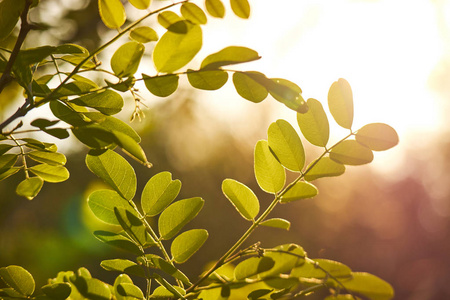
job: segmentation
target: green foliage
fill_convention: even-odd
[[[208,17],[223,18],[227,12],[222,0],[204,0],[204,9],[191,1],[175,2],[156,10],[152,9],[150,0],[129,0],[130,7],[118,0],[98,0],[99,17],[107,27],[119,31],[116,35],[91,53],[80,45],[68,44],[21,49],[24,38],[11,35],[17,25],[25,37],[33,25],[25,17],[38,2],[3,0],[0,4],[0,39],[16,38],[16,50],[0,49],[0,93],[9,81],[16,81],[23,89],[24,103],[14,114],[0,123],[0,181],[19,173],[24,176],[16,188],[17,194],[30,200],[36,197],[46,182],[57,183],[69,179],[65,155],[57,152],[57,145],[32,138],[29,133],[37,130],[62,140],[72,134],[83,144],[90,148],[85,161],[89,170],[105,182],[110,189],[95,190],[88,196],[88,207],[98,219],[113,226],[107,231],[95,231],[94,236],[100,241],[136,256],[135,260],[116,258],[102,261],[101,266],[106,270],[120,273],[112,286],[92,277],[87,269],[81,268],[74,272],[61,272],[41,288],[36,289],[32,275],[21,267],[13,265],[0,268],[0,278],[7,287],[0,289],[0,299],[97,299],[294,299],[322,289],[331,293],[326,299],[356,299],[360,296],[374,300],[393,299],[394,291],[389,284],[374,275],[353,271],[344,264],[326,259],[310,259],[301,246],[291,243],[265,249],[259,242],[244,249],[243,244],[259,226],[289,230],[291,222],[282,218],[268,218],[276,206],[316,196],[319,190],[309,182],[324,177],[339,176],[345,172],[345,165],[362,165],[373,161],[373,151],[388,150],[399,142],[397,132],[387,124],[373,123],[353,131],[353,98],[350,84],[341,78],[331,85],[328,95],[328,107],[336,123],[350,132],[334,145],[329,145],[330,125],[322,103],[314,99],[303,100],[301,87],[284,78],[270,78],[261,72],[226,69],[231,66],[261,59],[257,51],[241,46],[230,46],[206,56],[197,68],[182,69],[188,64],[196,64],[194,59],[203,46],[203,25],[207,24]],[[254,153],[254,168],[256,183],[272,200],[262,212],[258,198],[247,185],[234,179],[225,179],[222,184],[223,194],[250,225],[247,231],[212,265],[194,280],[185,275],[177,265],[187,261],[198,252],[210,235],[206,229],[191,229],[180,233],[183,228],[200,213],[206,201],[199,197],[177,200],[182,183],[169,172],[160,172],[148,180],[140,196],[140,208],[136,203],[137,180],[134,169],[126,159],[115,151],[118,147],[128,156],[147,166],[152,166],[140,144],[140,136],[130,125],[113,116],[124,109],[124,93],[130,93],[136,105],[132,117],[140,116],[140,102],[135,83],[141,80],[152,94],[159,97],[168,97],[178,90],[180,77],[185,76],[191,87],[202,90],[218,90],[227,83],[230,73],[237,94],[246,100],[258,103],[270,96],[297,114],[298,129],[283,119],[269,125],[267,139],[258,141]],[[16,121],[36,108],[48,105],[56,120],[39,118],[30,122],[31,130],[20,130],[26,120]],[[155,69],[153,75],[136,75],[144,55],[149,54],[143,43],[151,43],[152,57]],[[231,11],[237,16],[246,19],[250,17],[250,3],[246,0],[230,0]],[[111,70],[102,69],[97,56],[117,41],[122,42],[109,59]],[[305,148],[297,131],[310,143],[321,148],[322,154],[310,162],[306,161]],[[160,39],[154,28],[137,25],[154,16],[165,31]],[[135,21],[127,18],[125,7],[144,14]],[[144,277],[147,285],[145,290],[134,284],[130,276]],[[90,80],[106,73],[115,80],[94,81]],[[127,34],[132,41],[120,40]],[[179,6],[179,13],[169,9]],[[170,242],[170,253],[166,248]]]

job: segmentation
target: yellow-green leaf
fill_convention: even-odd
[[[341,282],[347,290],[355,293],[360,294],[372,300],[391,300],[394,296],[394,290],[390,284],[378,277],[374,275],[368,273],[360,272],[352,272],[352,278],[348,280],[341,280]]]
[[[159,24],[168,30],[180,33],[186,33],[187,31],[187,24],[179,15],[172,11],[164,11],[159,14],[158,15],[157,19]]]
[[[136,214],[135,209],[129,209],[121,207],[114,207],[114,213],[120,225],[124,230],[127,234],[130,237],[138,244],[144,248],[150,247],[156,245],[156,243],[147,230],[147,229],[141,220]]]
[[[64,181],[68,179],[70,175],[68,170],[65,167],[58,165],[40,164],[38,165],[33,166],[28,170],[30,171],[36,175],[40,177],[45,181],[50,182],[60,182]]]
[[[145,85],[150,92],[156,96],[161,97],[166,97],[170,95],[176,91],[178,87],[179,76],[174,74],[162,75],[151,77],[142,73]]]
[[[143,27],[138,27],[131,30],[130,33],[130,38],[134,39],[136,41],[141,43],[145,43],[153,41],[157,41],[159,39],[158,35],[155,30],[147,26],[141,26]]]
[[[256,51],[246,47],[238,46],[229,46],[215,53],[209,55],[202,61],[201,65],[201,69],[217,69],[223,66],[237,64],[257,60],[261,58]]]
[[[317,161],[313,161],[307,168],[308,172],[305,173],[305,180],[312,181],[319,178],[326,177],[333,177],[341,175],[345,172],[345,166],[332,160],[332,159],[328,157],[324,157]]]
[[[188,70],[187,77],[191,85],[195,88],[205,90],[216,90],[220,88],[227,82],[228,78],[228,73],[224,71],[220,70],[203,70],[205,71],[200,70],[198,71]]]
[[[260,187],[266,192],[275,194],[280,191],[284,187],[286,177],[284,168],[277,160],[272,153],[269,147],[268,142],[264,140],[261,140],[256,143],[254,154],[254,166],[256,179]]]
[[[250,15],[250,6],[248,0],[230,0],[230,4],[232,9],[236,16],[237,16],[244,19],[248,19]]]
[[[225,7],[222,2],[221,0],[206,0],[205,3],[205,5],[206,9],[211,16],[218,18],[223,18],[225,14]]]
[[[358,130],[355,136],[357,142],[362,144],[372,150],[377,151],[383,151],[391,148],[398,144],[399,140],[398,134],[393,128],[386,124],[382,123],[372,123],[364,126]]]
[[[172,175],[168,172],[162,172],[155,175],[147,182],[142,193],[141,200],[141,204],[144,214],[150,216],[154,216],[162,212],[178,195],[180,191],[181,187],[181,180],[172,180]]]
[[[142,10],[146,9],[150,6],[151,0],[129,0],[130,3],[135,7]]]
[[[132,41],[124,44],[118,48],[111,58],[111,66],[114,73],[120,78],[133,76],[137,70],[145,49],[144,45],[140,43]]]
[[[348,82],[344,79],[340,78],[340,79],[332,84],[329,90],[328,95],[328,105],[331,113],[336,122],[341,126],[347,129],[351,129],[353,121],[353,97],[351,88]]]
[[[133,262],[129,260],[123,259],[112,259],[108,260],[103,260],[100,264],[100,266],[106,270],[111,271],[115,271],[132,275],[140,276],[141,277],[145,277],[145,273],[142,267]]]
[[[298,182],[291,188],[285,193],[283,195],[281,198],[281,203],[286,203],[294,201],[308,198],[312,198],[318,194],[318,192],[317,188],[313,185],[309,183],[300,181],[301,182]]]
[[[245,260],[239,263],[234,270],[234,276],[236,280],[243,280],[247,278],[250,278],[260,273],[270,270],[275,264],[274,260],[269,257],[252,257]]]
[[[222,190],[224,194],[230,201],[237,210],[244,218],[248,220],[252,220],[256,217],[259,212],[260,207],[258,198],[257,197],[252,190],[245,185],[235,180],[231,179],[225,179],[222,184]]]
[[[16,189],[16,193],[20,196],[26,197],[28,200],[32,200],[33,198],[37,196],[42,187],[44,182],[42,178],[38,177],[30,177],[20,182]]]
[[[19,19],[25,4],[25,0],[3,0],[0,4],[0,41],[8,37],[14,28]]]
[[[116,225],[120,225],[114,212],[114,207],[125,208],[130,208],[130,205],[127,200],[120,196],[116,191],[108,190],[97,190],[90,194],[88,198],[88,205],[91,210],[96,217],[106,223]]]
[[[124,103],[121,95],[111,90],[106,90],[99,93],[94,93],[79,97],[70,102],[80,106],[84,106],[93,108],[104,114],[108,115],[112,115],[117,113],[121,111]]]
[[[291,229],[290,228],[291,223],[288,221],[284,219],[278,218],[272,218],[260,223],[261,226],[263,226],[277,228],[287,230]]]
[[[65,165],[65,164],[67,160],[64,154],[58,153],[49,152],[41,151],[33,151],[28,153],[28,156],[32,159],[38,162],[45,163],[51,165]]]
[[[330,152],[330,158],[335,161],[342,164],[349,165],[360,165],[370,163],[373,159],[373,154],[371,150],[354,140],[347,140],[342,142],[333,148]]]
[[[255,103],[258,103],[262,101],[267,97],[268,93],[267,89],[259,82],[255,80],[255,76],[262,75],[263,77],[263,74],[255,72],[235,72],[233,75],[233,82],[236,89],[239,95],[245,99]]]
[[[120,28],[124,24],[126,17],[125,10],[120,0],[99,0],[98,3],[100,16],[104,24],[108,27],[112,29]]]
[[[302,92],[301,88],[296,84],[288,80],[280,78],[271,78],[271,83],[266,86],[271,96],[276,100],[284,104],[289,108],[297,112],[301,113],[305,113],[308,111],[308,107],[306,103],[301,94]]]
[[[329,126],[328,119],[323,108],[322,104],[317,100],[311,98],[307,100],[308,110],[306,113],[297,113],[297,120],[302,133],[307,140],[312,144],[321,147],[326,147],[329,139]]]
[[[30,296],[33,294],[35,287],[35,283],[33,278],[31,274],[26,270],[22,267],[14,265],[11,265],[6,267],[0,268],[0,276],[5,283],[16,291],[22,295],[26,296]]]
[[[171,251],[173,259],[176,263],[183,263],[189,259],[192,255],[198,251],[208,238],[208,232],[203,229],[195,229],[184,232],[176,237],[172,243],[171,247]]]
[[[183,3],[180,9],[180,11],[182,15],[185,19],[190,21],[195,24],[206,24],[207,22],[207,18],[205,14],[202,9],[195,4],[190,2],[186,2],[184,3]]]

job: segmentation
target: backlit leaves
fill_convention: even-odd
[[[307,140],[312,144],[321,147],[326,147],[329,137],[329,126],[328,119],[323,108],[322,104],[317,100],[310,98],[307,102],[309,110],[305,113],[297,113],[297,120],[302,133]]]
[[[117,192],[110,190],[98,190],[90,194],[88,198],[88,204],[91,210],[97,218],[109,224],[120,225],[113,208],[130,208],[130,205],[127,200],[120,196]]]
[[[255,175],[258,183],[261,188],[266,192],[275,194],[280,191],[284,187],[286,177],[284,168],[282,166],[273,155],[269,147],[268,142],[264,140],[261,140],[256,143],[254,154],[254,161]]]
[[[70,102],[80,106],[84,106],[94,108],[100,112],[107,115],[112,115],[117,113],[121,111],[123,106],[123,98],[117,93],[111,90],[106,90],[99,93],[94,93],[79,97]]]
[[[160,97],[166,97],[170,95],[176,91],[178,87],[178,79],[179,79],[178,75],[169,74],[167,75],[163,75],[151,77],[143,74],[144,83],[148,90],[153,94]]]
[[[183,3],[180,9],[180,11],[182,15],[185,19],[190,21],[195,24],[206,24],[207,22],[207,18],[205,14],[202,9],[195,4],[190,2],[186,2],[184,3]]]
[[[285,193],[282,195],[281,199],[281,203],[286,203],[303,199],[315,197],[318,193],[318,189],[313,185],[309,183],[300,181],[294,185]],[[309,172],[308,175],[310,174]]]
[[[114,73],[120,78],[125,77],[133,76],[137,70],[145,49],[144,45],[140,43],[132,41],[124,44],[118,48],[114,54],[111,59],[111,66]]]
[[[262,76],[266,77],[262,74],[257,72],[235,72],[233,75],[233,82],[236,89],[239,95],[245,99],[255,103],[258,103],[262,101],[267,97],[268,93],[267,89],[257,80],[257,77]]]
[[[130,38],[134,39],[136,41],[141,43],[145,43],[153,41],[157,41],[159,39],[158,35],[155,30],[147,26],[141,26],[143,27],[138,27],[131,30],[130,33]]]
[[[236,267],[234,271],[234,275],[236,280],[241,280],[252,277],[260,273],[270,270],[276,263],[269,257],[252,257],[239,263]]]
[[[368,148],[360,144],[354,140],[346,140],[337,145],[331,150],[330,154],[330,158],[335,161],[342,164],[349,165],[360,165],[370,163],[373,159],[373,155],[372,151]]]
[[[233,12],[239,17],[244,19],[248,19],[250,15],[250,6],[248,0],[230,0],[230,4]]]
[[[112,29],[120,28],[124,23],[126,19],[125,10],[120,0],[98,0],[99,11],[101,19],[106,26]]]
[[[211,16],[218,18],[223,18],[225,14],[225,8],[221,0],[205,0],[205,5],[208,12]]]
[[[352,272],[352,278],[348,280],[343,280],[341,281],[344,286],[347,290],[355,293],[360,294],[374,300],[387,300],[392,299],[394,295],[394,291],[391,285],[385,281],[374,275],[368,273],[360,272]]]
[[[140,245],[144,248],[156,245],[156,243],[147,231],[147,230],[142,221],[136,215],[135,210],[131,211],[125,208],[119,207],[114,207],[114,213],[119,223],[124,230],[136,243]]]
[[[228,65],[232,65],[257,60],[261,58],[257,52],[249,48],[240,46],[230,46],[208,56],[202,61],[201,65],[201,69],[216,69]]]
[[[18,21],[25,4],[25,0],[3,0],[0,4],[0,41],[4,39],[9,36]]]
[[[278,218],[274,218],[261,222],[260,225],[263,226],[277,228],[287,230],[289,230],[291,223],[288,221],[284,219]]]
[[[102,231],[95,231],[94,234],[96,238],[103,242],[107,244],[138,255],[142,255],[143,253],[142,252],[137,245],[128,238],[122,235],[113,233],[112,232]]]
[[[69,174],[68,170],[64,167],[59,165],[51,165],[47,164],[43,163],[45,164],[39,164],[31,167],[29,170],[30,171],[36,175],[40,177],[45,181],[50,182],[61,182],[66,180],[69,178]]]
[[[28,271],[23,268],[19,266],[13,265],[8,266],[0,268],[0,276],[3,281],[10,287],[19,293],[24,296],[31,296],[33,293],[35,288],[35,284],[34,280],[32,276]]]
[[[347,129],[351,129],[353,121],[353,97],[351,88],[348,82],[344,79],[340,78],[340,79],[332,84],[329,90],[328,97],[328,103],[330,111],[333,117],[339,125]]]
[[[203,229],[194,229],[184,232],[176,237],[172,243],[171,247],[171,251],[173,258],[176,263],[182,263],[186,261],[196,252],[197,252],[207,239],[208,237],[208,232]]]
[[[130,3],[135,7],[142,10],[146,9],[150,6],[151,0],[129,0]]]
[[[326,177],[332,177],[342,175],[345,171],[345,166],[332,160],[332,159],[328,157],[324,157],[319,160],[313,161],[307,168],[308,172],[306,172],[304,177],[306,181],[311,181],[319,178]]]
[[[106,270],[111,271],[115,271],[128,274],[130,275],[134,275],[142,277],[145,277],[145,273],[143,269],[140,266],[133,262],[129,260],[123,259],[111,259],[109,260],[103,260],[100,265]]]
[[[198,71],[188,70],[187,77],[191,85],[195,88],[205,90],[216,90],[220,88],[227,82],[228,78],[228,73],[224,71],[220,70],[206,70],[204,71],[200,70]]]
[[[386,124],[382,123],[372,123],[364,126],[358,130],[355,136],[356,141],[364,145],[370,149],[374,151],[383,151],[391,148],[398,144],[399,138],[396,132],[393,128]]]
[[[248,220],[252,220],[256,217],[259,212],[259,202],[256,196],[250,188],[239,182],[235,180],[231,179],[225,179],[222,184],[222,190],[224,194],[230,201],[237,210],[242,216],[244,218]]]

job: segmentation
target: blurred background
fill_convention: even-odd
[[[295,82],[302,88],[304,98],[316,98],[326,106],[328,88],[339,78],[345,78],[352,86],[355,105],[355,129],[372,122],[384,122],[395,128],[400,135],[400,145],[384,153],[376,153],[374,162],[367,166],[349,167],[343,176],[315,181],[320,193],[316,198],[279,206],[273,216],[286,218],[292,222],[290,231],[271,229],[258,230],[247,244],[262,241],[263,248],[293,242],[303,246],[311,258],[328,258],[345,263],[355,271],[368,271],[386,280],[394,286],[397,299],[429,300],[450,298],[450,177],[450,144],[448,115],[450,111],[450,0],[357,0],[309,1],[281,0],[277,1],[251,1],[252,13],[250,20],[238,19],[228,10],[224,20],[209,18],[204,30],[204,46],[190,66],[196,68],[204,57],[229,45],[241,45],[257,50],[263,59],[234,68],[261,71],[269,77],[282,77]],[[131,161],[138,174],[138,195],[151,175],[167,170],[184,183],[179,199],[200,196],[207,201],[200,215],[185,228],[206,228],[211,236],[198,254],[181,268],[188,274],[196,277],[204,264],[216,258],[229,248],[248,226],[222,194],[220,186],[223,179],[233,178],[250,186],[257,194],[263,206],[267,206],[272,199],[258,188],[253,175],[253,147],[258,140],[267,138],[268,125],[279,118],[285,118],[297,128],[295,113],[272,99],[256,104],[248,102],[238,96],[230,82],[218,92],[203,92],[190,89],[184,77],[179,90],[167,99],[156,98],[140,86],[140,92],[147,107],[144,120],[131,123],[142,136],[142,145],[154,167],[149,170]],[[86,198],[92,190],[105,187],[84,165],[85,148],[71,138],[60,143],[46,136],[46,141],[57,142],[61,151],[67,154],[71,179],[61,184],[46,184],[38,197],[32,201],[16,197],[13,188],[22,178],[14,176],[0,183],[0,267],[12,264],[22,265],[34,275],[39,286],[59,271],[87,267],[93,275],[111,283],[116,275],[99,268],[100,260],[128,256],[97,241],[91,232],[108,227],[94,219],[86,205]],[[95,0],[41,0],[40,8],[33,10],[32,21],[47,23],[48,29],[28,38],[25,47],[66,42],[80,43],[91,50],[112,35],[99,20]],[[12,87],[0,97],[0,121],[9,116],[21,101],[10,102],[19,89]],[[154,76],[151,59],[152,45],[146,45],[147,50],[140,71]],[[330,118],[332,142],[343,136],[343,132]],[[308,162],[321,153],[304,141]],[[128,120],[134,107],[132,99],[127,99],[127,108],[120,117]],[[127,14],[130,20],[138,17],[137,11],[127,5]],[[162,33],[160,26],[153,19],[145,22]],[[109,60],[103,60],[103,67],[109,69]],[[41,113],[51,118],[48,111],[41,109]],[[169,3],[155,1],[156,7]],[[109,54],[120,45],[114,44]]]

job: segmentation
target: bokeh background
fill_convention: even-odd
[[[343,176],[315,181],[321,193],[316,198],[279,206],[273,215],[288,219],[293,223],[289,232],[267,228],[257,231],[248,244],[261,240],[266,248],[291,241],[302,245],[312,258],[328,258],[343,262],[354,270],[371,272],[390,282],[395,287],[396,299],[429,300],[450,299],[450,180],[448,171],[450,167],[449,107],[450,93],[450,0],[403,0],[251,1],[252,13],[250,20],[238,20],[229,9],[224,20],[209,19],[204,29],[204,47],[190,66],[195,68],[205,56],[229,45],[243,45],[257,50],[263,59],[236,68],[261,71],[270,77],[282,77],[295,82],[302,88],[304,98],[314,97],[325,104],[329,86],[340,77],[347,79],[352,86],[355,104],[355,129],[372,122],[387,122],[398,131],[401,144],[385,153],[376,153],[374,162],[367,166],[349,167]],[[147,169],[131,161],[138,174],[140,191],[152,175],[167,170],[183,182],[183,187],[179,198],[201,196],[206,202],[204,209],[186,228],[207,228],[211,235],[202,249],[182,269],[194,277],[202,271],[202,266],[226,251],[248,226],[222,194],[220,187],[223,179],[232,178],[243,182],[255,190],[264,207],[272,200],[257,187],[253,172],[253,148],[257,140],[266,138],[269,124],[279,118],[287,118],[296,128],[295,113],[270,98],[260,104],[249,103],[238,96],[231,83],[216,92],[193,91],[184,79],[180,89],[168,99],[159,99],[140,88],[146,107],[144,120],[131,123],[143,137],[142,145],[154,167]],[[0,265],[21,264],[34,275],[39,286],[62,270],[74,270],[84,265],[95,276],[111,282],[116,274],[110,274],[99,267],[100,260],[128,256],[98,242],[91,233],[106,226],[93,218],[86,204],[87,194],[104,185],[84,166],[84,155],[88,150],[69,138],[57,144],[68,157],[69,181],[58,184],[46,184],[38,197],[31,201],[15,196],[13,187],[21,180],[18,175],[0,183]],[[32,20],[49,26],[27,39],[25,47],[66,42],[80,43],[91,50],[112,35],[99,21],[95,0],[41,0],[40,8],[33,11]],[[18,90],[12,87],[0,99],[0,120],[9,116],[21,100],[10,101]],[[140,71],[153,75],[151,56],[152,44],[148,46]],[[308,161],[312,160],[320,152],[305,141]],[[332,139],[337,140],[344,133],[331,121]],[[133,108],[133,101],[129,99],[122,117],[128,120]],[[128,16],[131,20],[139,15],[127,5]],[[163,32],[154,19],[145,23]],[[44,109],[29,118],[42,114],[50,118],[49,112]],[[155,5],[165,5],[169,1],[155,1]],[[109,60],[103,60],[103,68],[109,68]]]

